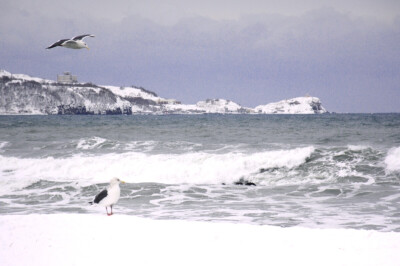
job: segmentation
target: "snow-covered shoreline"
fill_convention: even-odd
[[[286,228],[243,224],[200,222],[169,220],[153,220],[117,214],[110,216],[95,214],[55,214],[51,215],[6,215],[0,216],[1,239],[0,244],[0,265],[140,265],[342,265],[397,265],[400,260],[400,233],[342,229],[313,229],[297,227]]]
[[[33,77],[23,74],[12,74],[4,70],[0,70],[0,115],[25,114],[142,114],[202,114],[206,113],[225,114],[318,114],[327,112],[317,97],[299,97],[265,105],[261,105],[254,108],[244,107],[232,101],[223,99],[209,99],[192,104],[182,104],[179,100],[162,98],[155,93],[142,88],[104,85],[100,86],[90,83],[82,83],[62,84],[54,81]]]

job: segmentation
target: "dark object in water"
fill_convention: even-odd
[[[245,178],[241,178],[237,181],[233,183],[236,185],[240,185],[251,186],[256,186],[256,184],[255,183],[244,179]],[[227,185],[224,183],[222,183],[222,185]]]
[[[255,186],[257,185],[253,182],[252,182],[245,180],[240,180],[236,182],[233,183],[236,185],[240,185],[251,186]]]

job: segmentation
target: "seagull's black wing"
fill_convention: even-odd
[[[75,41],[84,39],[84,38],[89,36],[90,37],[95,37],[94,35],[90,34],[85,34],[77,36],[76,36],[71,39]]]
[[[106,196],[107,198],[108,193],[106,189],[105,189],[102,191],[95,197],[94,202],[95,203],[97,204],[98,203],[104,199]]]
[[[69,40],[70,39],[64,39],[60,40],[54,43],[45,49],[50,49],[55,47],[60,46],[65,42]]]

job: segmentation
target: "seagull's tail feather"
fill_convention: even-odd
[[[93,200],[92,202],[87,202],[91,205],[93,205]]]

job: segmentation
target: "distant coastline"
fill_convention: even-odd
[[[329,112],[323,107],[319,98],[310,96],[298,97],[258,106],[254,108],[244,107],[232,101],[224,99],[209,99],[192,104],[183,104],[178,100],[160,97],[155,93],[140,87],[103,86],[90,83],[79,83],[75,76],[71,76],[71,82],[58,82],[69,77],[70,73],[57,81],[48,80],[23,74],[12,74],[4,70],[0,70],[0,115],[111,115],[124,114],[128,115],[141,114],[229,114],[321,114]]]

